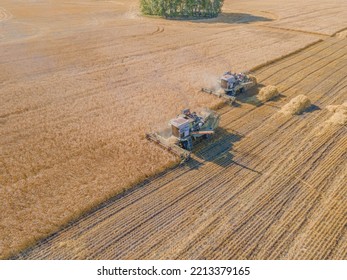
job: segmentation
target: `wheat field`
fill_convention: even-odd
[[[346,38],[334,35],[346,28],[346,3],[342,1],[283,1],[226,1],[222,15],[217,19],[198,21],[169,21],[157,18],[140,17],[136,1],[93,1],[65,2],[56,0],[46,1],[3,1],[0,5],[0,136],[0,258],[252,258],[346,258],[346,127],[340,122],[327,121],[335,114],[324,107],[331,105],[340,106],[346,101]],[[178,159],[145,140],[144,134],[162,127],[183,108],[216,107],[221,101],[201,93],[200,88],[214,83],[219,74],[230,68],[236,71],[251,69],[280,57],[284,58],[254,71],[258,81],[264,85],[275,85],[281,93],[279,97],[260,106],[241,98],[239,108],[224,107],[219,110],[222,115],[221,130],[211,144],[197,146],[193,160],[188,165],[171,169],[155,179],[151,176],[175,165]],[[297,116],[288,116],[278,111],[300,93],[308,97],[316,109]],[[143,180],[147,181],[122,198],[114,199],[79,219],[82,214]],[[286,57],[290,53],[309,45],[306,49]],[[73,224],[62,231],[57,231],[73,220]],[[50,238],[31,246],[55,232]]]

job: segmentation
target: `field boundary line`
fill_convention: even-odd
[[[331,37],[331,35],[323,33],[316,32],[312,31],[307,31],[298,29],[294,29],[282,27],[277,26],[263,25],[259,25],[259,26],[270,29],[277,29],[277,30],[290,32],[301,33],[309,35],[321,36],[326,37]]]

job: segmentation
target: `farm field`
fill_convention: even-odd
[[[18,258],[39,259],[71,259],[76,258],[107,259],[315,259],[345,259],[347,255],[346,231],[347,197],[347,120],[345,103],[344,125],[331,120],[333,113],[328,110],[330,104],[343,104],[346,100],[347,75],[345,70],[347,66],[347,39],[330,38],[295,55],[258,70],[256,74],[261,83],[276,85],[282,94],[278,99],[259,106],[247,103],[253,96],[247,96],[241,100],[241,107],[225,107],[220,110],[222,121],[219,136],[208,145],[202,143],[196,151],[192,161],[184,166],[169,171],[139,186],[123,197],[109,201],[88,215],[30,249],[17,256]],[[304,93],[314,104],[301,116],[284,115],[278,110],[299,93]],[[289,73],[285,78],[282,71]]]
[[[339,259],[347,257],[346,229],[347,133],[343,120],[336,121],[328,105],[342,105],[346,100],[347,40],[343,34],[347,24],[347,4],[343,1],[330,2],[321,0],[302,3],[297,0],[283,1],[225,1],[224,12],[218,19],[199,21],[172,21],[138,16],[137,1],[11,1],[3,0],[0,9],[0,150],[0,258],[148,259],[226,258],[243,259]],[[145,133],[162,127],[183,108],[215,107],[219,100],[199,92],[201,87],[213,83],[218,75],[231,67],[236,71],[249,69],[307,46],[311,46],[290,56],[256,70],[255,74],[262,85],[276,85],[281,93],[279,98],[261,105],[253,96],[257,90],[240,99],[237,107],[221,107],[221,129],[207,146],[204,142],[196,148],[192,161],[185,165],[171,169],[145,181],[123,196],[112,198],[117,194],[174,164],[177,158],[144,140]],[[313,104],[302,116],[288,116],[278,111],[298,94],[305,94]],[[111,199],[60,231],[61,227],[109,198]],[[53,233],[50,237],[17,254],[22,250]]]

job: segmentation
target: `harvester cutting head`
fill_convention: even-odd
[[[210,137],[218,126],[220,117],[217,113],[211,110],[207,109],[202,110],[199,114],[192,112],[188,109],[184,109],[182,113],[175,118],[170,120],[169,124],[169,128],[163,131],[155,133],[146,134],[147,139],[151,140],[175,154],[181,157],[182,160],[188,160],[190,156],[190,152],[192,151],[194,142],[199,138],[206,139]]]
[[[227,71],[222,75],[218,81],[220,85],[219,89],[214,89],[202,88],[202,91],[207,93],[216,95],[216,96],[224,98],[232,104],[236,99],[236,95],[244,92],[249,89],[253,87],[257,84],[256,78],[254,76],[244,73],[232,73],[231,71]]]

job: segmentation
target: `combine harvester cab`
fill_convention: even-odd
[[[181,111],[183,112],[175,118],[169,121],[169,126],[170,128],[160,132],[147,134],[146,137],[157,144],[180,157],[183,162],[189,160],[191,151],[193,150],[194,143],[198,138],[207,139],[212,135],[219,124],[220,116],[214,111],[207,109],[202,110],[198,115],[196,112],[191,113],[189,109]]]
[[[218,89],[202,88],[202,92],[213,94],[228,101],[232,105],[235,100],[237,95],[244,92],[253,87],[256,86],[257,82],[255,77],[251,75],[243,73],[239,73],[237,74],[230,71],[224,73],[218,81],[220,86]]]

